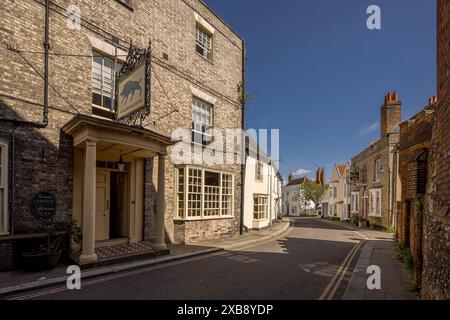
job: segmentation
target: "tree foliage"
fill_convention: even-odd
[[[311,183],[305,183],[304,185],[300,186],[300,190],[304,199],[307,201],[310,201],[314,203],[316,210],[318,210],[318,208],[321,202],[328,187],[329,186],[325,185],[318,184],[314,182],[309,182]]]

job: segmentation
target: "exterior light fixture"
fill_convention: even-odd
[[[121,150],[120,158],[118,162],[117,163],[117,167],[120,173],[121,172],[125,172],[126,170],[126,163],[123,162],[123,159],[122,152]]]

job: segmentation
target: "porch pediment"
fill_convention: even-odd
[[[166,154],[167,147],[174,144],[169,137],[160,134],[150,130],[131,126],[94,117],[83,115],[77,115],[62,128],[64,133],[73,137],[73,142],[74,146],[81,146],[88,140],[97,142],[112,148],[116,146],[127,146],[127,148],[135,153],[139,153],[144,154],[148,152],[155,154]]]

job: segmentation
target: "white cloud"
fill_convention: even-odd
[[[311,173],[311,171],[306,169],[299,169],[294,172],[293,173],[294,176],[301,176]]]
[[[366,136],[374,132],[379,129],[379,122],[376,122],[372,124],[361,129],[359,133],[359,136],[362,137]]]

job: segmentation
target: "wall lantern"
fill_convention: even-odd
[[[123,162],[123,159],[122,152],[121,150],[120,158],[118,162],[117,163],[117,167],[120,173],[121,172],[125,172],[126,170],[126,163]]]

